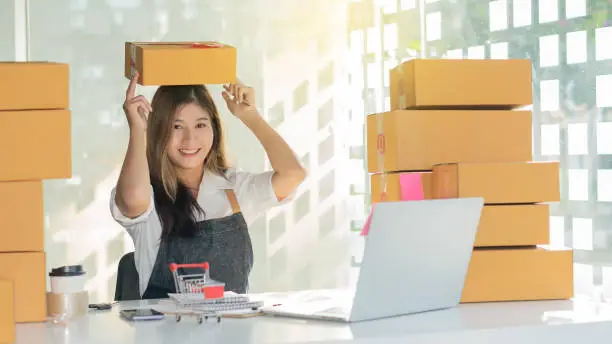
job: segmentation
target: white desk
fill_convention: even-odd
[[[455,309],[353,324],[336,323],[312,320],[302,320],[265,316],[243,319],[223,319],[219,324],[213,319],[199,326],[193,317],[186,317],[178,324],[171,315],[166,320],[131,324],[120,319],[118,313],[119,308],[143,307],[156,301],[121,302],[111,311],[93,313],[72,322],[66,327],[47,324],[19,324],[17,330],[17,344],[60,344],[69,343],[87,344],[96,343],[133,344],[226,343],[348,343],[460,343],[552,343],[556,344],[573,343],[612,343],[612,304],[596,304],[586,301],[556,301],[460,305]]]

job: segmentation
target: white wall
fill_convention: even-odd
[[[15,59],[15,19],[14,21],[15,13],[15,5],[14,1],[1,1],[0,4],[0,60],[11,60]]]

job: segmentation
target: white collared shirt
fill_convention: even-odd
[[[258,173],[251,173],[229,168],[226,173],[227,179],[211,173],[205,173],[198,194],[197,200],[200,206],[204,210],[205,216],[199,216],[198,221],[224,217],[232,214],[232,209],[226,194],[224,190],[229,189],[234,191],[242,213],[249,225],[259,216],[273,206],[280,204],[272,187],[272,180],[273,171]],[[114,219],[125,228],[133,240],[135,248],[135,260],[136,268],[139,274],[139,288],[141,297],[147,288],[157,256],[162,232],[161,222],[156,212],[152,188],[149,208],[142,214],[135,218],[128,218],[121,213],[115,201],[116,188],[112,188],[110,200],[110,210]]]

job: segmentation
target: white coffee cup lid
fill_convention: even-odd
[[[50,273],[49,272],[49,276],[54,277],[65,277],[80,276],[85,274],[86,273],[81,265],[73,265],[69,266],[64,266],[52,269]]]

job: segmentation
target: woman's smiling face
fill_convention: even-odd
[[[166,147],[166,152],[170,160],[177,168],[186,170],[196,168],[202,168],[203,164],[211,149],[214,137],[214,133],[210,116],[207,111],[195,103],[188,103],[178,108],[175,114],[170,131],[170,135],[168,143]]]

